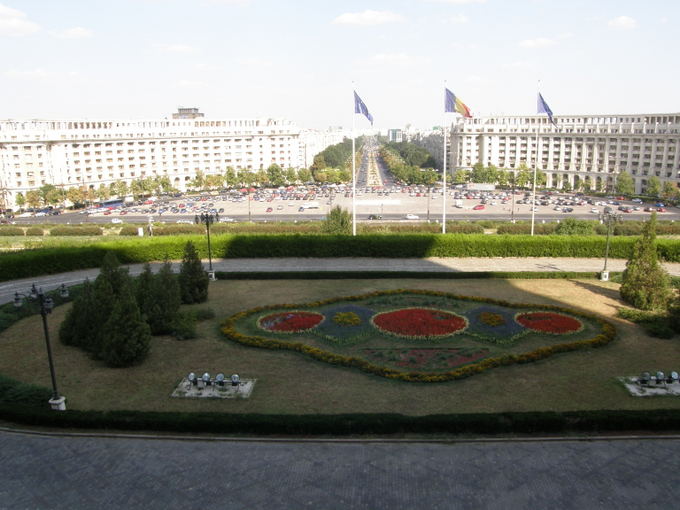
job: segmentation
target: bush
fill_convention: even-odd
[[[188,234],[205,234],[205,227],[202,225],[180,224],[174,225],[167,225],[158,227],[154,227],[153,234],[159,236],[177,235]]]
[[[347,211],[336,205],[329,213],[326,219],[322,224],[321,232],[328,234],[343,234],[348,235],[352,233],[352,215]]]
[[[497,227],[497,234],[526,235],[530,235],[531,231],[531,224],[522,222],[523,223],[505,223]],[[558,225],[553,223],[535,223],[534,230],[535,235],[547,235],[554,234]]]
[[[24,229],[19,227],[9,226],[4,226],[0,227],[0,236],[23,236],[24,234]]]
[[[103,234],[102,228],[94,225],[83,225],[81,226],[60,226],[51,228],[49,232],[51,236],[99,236]]]
[[[213,319],[215,317],[215,313],[213,309],[209,308],[200,308],[193,310],[193,314],[197,322]]]
[[[38,407],[47,407],[47,404],[53,393],[47,388],[17,381],[0,374],[0,403],[21,404]]]
[[[586,220],[579,220],[572,218],[566,218],[558,224],[555,230],[555,234],[560,235],[593,235],[594,226],[593,222]]]
[[[138,229],[139,227],[131,225],[125,225],[120,229],[119,234],[121,236],[138,236]]]
[[[43,229],[39,227],[30,227],[26,229],[26,236],[44,236],[45,233]]]
[[[178,340],[194,339],[197,335],[196,330],[196,314],[189,312],[181,312],[176,315],[172,325],[172,335]]]

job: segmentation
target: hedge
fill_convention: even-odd
[[[44,236],[45,232],[41,227],[37,227],[33,226],[26,229],[25,235],[28,236]]]
[[[0,236],[23,236],[24,234],[24,229],[20,227],[10,226],[2,226],[4,227],[0,227]]]
[[[378,434],[463,434],[480,435],[505,434],[643,432],[675,432],[680,430],[680,410],[674,409],[640,410],[601,410],[593,411],[476,413],[415,416],[394,413],[307,415],[273,414],[199,413],[124,411],[79,411],[71,410],[59,412],[48,410],[46,405],[40,408],[18,404],[0,404],[0,418],[24,425],[66,428],[106,429],[169,432],[288,436]]]
[[[407,271],[317,271],[299,272],[295,271],[283,272],[279,271],[265,272],[226,272],[218,271],[214,274],[218,280],[277,280],[294,279],[299,280],[338,279],[342,280],[349,279],[599,279],[601,272],[573,272],[561,271],[547,272],[531,271],[509,272],[495,272],[487,271],[481,272],[451,271],[429,272]],[[610,272],[610,281],[617,277],[622,273],[616,272]]]
[[[54,227],[50,229],[50,236],[97,236],[103,234],[102,228],[94,225],[84,225],[80,226],[64,226]]]
[[[573,257],[600,258],[604,255],[606,239],[599,236],[550,236],[437,234],[367,235],[356,236],[326,235],[212,235],[212,258],[326,257],[386,257],[409,258],[440,257]],[[186,241],[192,240],[203,258],[207,258],[207,242],[205,236],[166,236],[151,238],[93,242],[86,245],[67,245],[57,248],[48,248],[0,253],[0,281],[99,267],[106,251],[113,251],[123,264],[162,260],[166,257],[172,260],[181,260]],[[667,239],[657,239],[657,247],[660,259],[671,262],[680,262],[680,242]],[[635,237],[612,237],[609,254],[611,258],[629,259]]]

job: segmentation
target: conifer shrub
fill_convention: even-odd
[[[349,235],[352,233],[352,217],[350,213],[339,206],[335,206],[329,213],[326,219],[323,221],[321,230],[324,234]]]
[[[195,314],[189,311],[185,312],[179,312],[175,317],[172,324],[172,335],[178,340],[186,340],[196,338],[197,334],[196,329],[196,325],[197,319]]]
[[[156,275],[151,273],[150,267],[147,263],[143,272],[137,279],[137,300],[142,314],[150,327],[152,335],[159,335],[172,333],[172,324],[179,311],[181,300],[180,286],[177,277],[172,271],[171,263],[166,259]]]
[[[664,310],[668,307],[672,294],[669,274],[659,265],[655,242],[656,213],[653,213],[650,219],[644,225],[641,237],[635,242],[632,255],[628,261],[622,277],[622,283],[620,289],[621,298],[627,303],[642,310],[655,310],[660,309]]]
[[[185,244],[184,253],[179,275],[179,284],[180,288],[181,302],[185,304],[201,303],[207,301],[208,293],[209,277],[204,269],[194,245],[190,240]]]
[[[128,367],[139,363],[145,358],[149,351],[151,335],[150,327],[143,319],[141,315],[130,285],[126,284],[121,290],[119,294],[108,319],[103,328],[105,332],[100,347],[99,356],[109,367]]]

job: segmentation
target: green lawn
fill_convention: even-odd
[[[390,412],[417,415],[440,413],[565,410],[680,408],[680,398],[631,398],[614,379],[622,375],[635,375],[642,371],[680,370],[680,341],[647,338],[639,327],[615,317],[616,308],[620,305],[616,283],[587,280],[408,280],[287,280],[223,281],[211,283],[209,306],[216,312],[216,319],[199,324],[199,339],[180,342],[168,337],[154,337],[150,355],[142,365],[127,369],[108,369],[75,348],[63,346],[56,340],[59,321],[63,319],[65,307],[57,308],[49,319],[60,392],[67,396],[69,409],[120,409],[270,413],[317,413]],[[233,313],[258,306],[285,303],[299,303],[397,288],[429,289],[463,295],[487,297],[518,303],[550,304],[601,315],[616,324],[619,337],[606,347],[562,354],[540,362],[498,368],[461,380],[442,383],[412,383],[389,380],[352,369],[332,366],[292,352],[282,352],[242,346],[225,340],[219,331],[219,322]],[[50,386],[41,321],[39,315],[22,321],[0,334],[0,373],[24,381]],[[171,399],[169,395],[178,381],[189,372],[230,373],[259,380],[250,400],[206,400]]]

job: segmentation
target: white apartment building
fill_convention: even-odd
[[[351,138],[352,134],[350,130],[345,130],[341,128],[330,128],[324,131],[312,130],[304,129],[300,131],[300,149],[299,162],[302,167],[307,168],[312,166],[315,156],[331,145],[335,145],[341,143],[346,138]]]
[[[451,126],[448,168],[452,173],[459,169],[469,169],[479,161],[485,166],[493,165],[499,168],[516,169],[523,164],[532,169],[537,160],[539,170],[547,173],[547,187],[561,188],[566,180],[574,190],[589,177],[592,189],[603,190],[612,188],[618,173],[627,172],[634,178],[636,194],[644,192],[649,177],[656,176],[662,184],[669,182],[677,186],[680,176],[680,113],[664,114],[554,116],[555,126],[545,116],[500,116],[460,119]]]
[[[95,188],[120,180],[128,182],[147,177],[167,176],[174,187],[183,191],[199,170],[206,175],[223,173],[230,166],[237,170],[263,170],[275,163],[284,168],[298,168],[306,164],[301,159],[300,129],[291,122],[283,119],[238,119],[214,120],[197,118],[193,119],[176,119],[127,121],[115,120],[54,120],[0,121],[0,208],[14,208],[16,195],[50,184],[67,189],[73,186]]]

